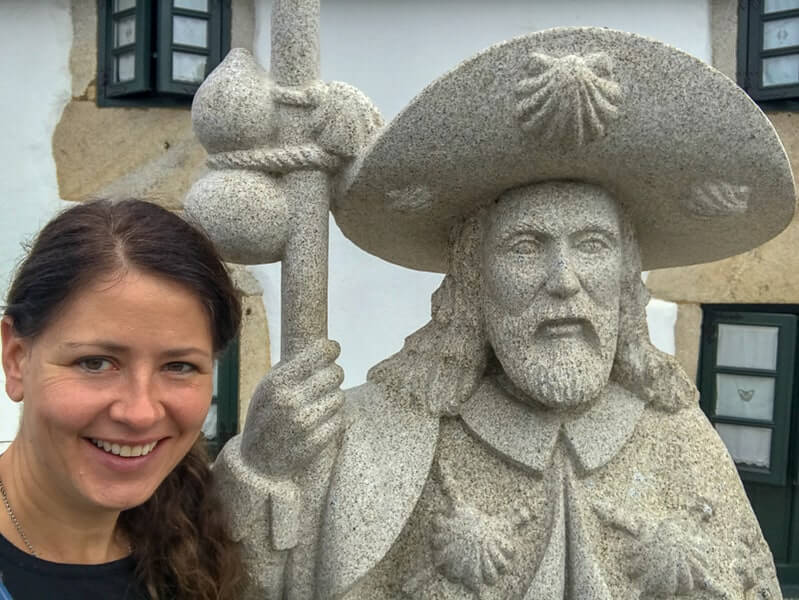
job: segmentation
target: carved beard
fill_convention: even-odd
[[[489,340],[504,371],[514,386],[524,395],[549,408],[558,409],[577,407],[591,402],[604,390],[608,383],[616,350],[618,327],[618,309],[607,310],[592,306],[587,310],[554,311],[530,308],[520,315],[510,315],[490,303],[486,312],[486,323]],[[579,318],[582,331],[580,335],[558,336],[547,330],[547,321],[562,317]]]

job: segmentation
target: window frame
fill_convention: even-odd
[[[767,14],[763,13],[763,0],[739,0],[737,55],[737,77],[739,85],[756,101],[761,102],[799,100],[799,83],[764,87],[762,83],[762,58],[794,54],[799,55],[799,45],[769,50],[762,50],[763,34],[763,26],[765,22],[787,18],[799,17],[799,8]]]
[[[151,64],[149,52],[152,42],[151,29],[148,25],[152,19],[152,3],[137,1],[134,8],[114,13],[113,8],[114,0],[99,0],[98,5],[98,24],[102,24],[98,31],[98,85],[102,83],[105,97],[111,99],[135,93],[150,92]],[[135,41],[133,45],[114,49],[114,21],[130,16],[136,16]],[[115,56],[129,52],[132,48],[135,56],[134,80],[118,83],[113,82]]]
[[[223,34],[222,4],[221,0],[207,0],[209,8],[207,13],[174,7],[172,2],[168,0],[158,0],[158,25],[157,52],[159,56],[170,55],[175,51],[206,56],[206,67],[205,78],[222,59]],[[203,19],[207,21],[207,38],[208,44],[206,49],[173,43],[173,16],[184,16]],[[182,95],[189,95],[193,97],[200,85],[187,82],[176,81],[172,77],[172,60],[157,61],[156,74],[156,88],[162,93],[172,93]]]
[[[173,7],[173,0],[137,0],[135,8],[113,14],[113,0],[98,0],[97,71],[97,105],[101,107],[189,107],[200,84],[171,81],[173,50],[207,55],[205,77],[220,63],[230,48],[231,40],[232,0],[208,0],[208,13]],[[136,82],[113,83],[113,55],[121,52],[113,47],[113,20],[135,13],[137,17],[135,50],[136,54]],[[172,14],[204,18],[208,20],[208,45],[207,49],[172,44]]]
[[[797,315],[773,313],[767,309],[752,311],[708,307],[704,305],[703,316],[699,381],[701,406],[714,428],[716,423],[761,427],[772,430],[770,468],[764,468],[735,463],[743,481],[776,486],[785,486],[789,476],[789,443],[792,414],[792,396],[796,349]],[[715,365],[718,345],[718,324],[765,326],[778,328],[777,365],[774,371],[768,370],[725,367]],[[769,420],[740,418],[716,414],[716,373],[738,373],[744,375],[775,377],[773,417]]]

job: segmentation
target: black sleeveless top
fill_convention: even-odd
[[[134,577],[135,560],[131,557],[97,565],[79,565],[55,563],[36,558],[20,550],[0,534],[0,570],[3,582],[13,600],[86,600],[90,599],[115,600],[147,600],[148,596],[139,587]]]

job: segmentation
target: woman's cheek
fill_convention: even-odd
[[[212,399],[212,384],[206,382],[198,383],[188,386],[183,386],[179,389],[175,389],[169,394],[171,409],[176,418],[187,428],[199,430],[202,426],[209,410]]]

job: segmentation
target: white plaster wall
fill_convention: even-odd
[[[8,280],[23,252],[22,244],[43,225],[60,206],[51,142],[53,132],[70,93],[69,55],[72,39],[72,29],[69,0],[1,0],[0,5],[0,88],[0,229],[0,291],[5,299]],[[0,453],[15,435],[18,419],[18,405],[12,404],[3,391],[0,395]],[[0,384],[5,382],[0,372]]]
[[[474,53],[494,43],[523,33],[561,25],[599,25],[630,31],[664,41],[710,62],[710,12],[708,0],[560,0],[556,2],[544,0],[402,0],[322,0],[321,37],[322,78],[349,82],[367,93],[389,121],[428,83]],[[345,387],[363,382],[368,367],[399,349],[405,337],[429,319],[429,297],[442,278],[438,275],[411,271],[367,255],[345,239],[331,219],[330,268],[330,337],[342,343],[341,363],[347,375]],[[265,265],[253,270],[263,285],[270,328],[273,360],[279,359],[279,265]],[[648,310],[650,330],[657,346],[674,353],[674,310],[662,303]],[[262,65],[269,65],[270,0],[256,1],[256,54]]]
[[[650,337],[654,345],[663,351],[671,354],[675,354],[676,345],[675,338],[675,329],[678,313],[678,307],[675,303],[657,299],[652,299],[649,303],[646,310],[648,324],[650,333]]]

